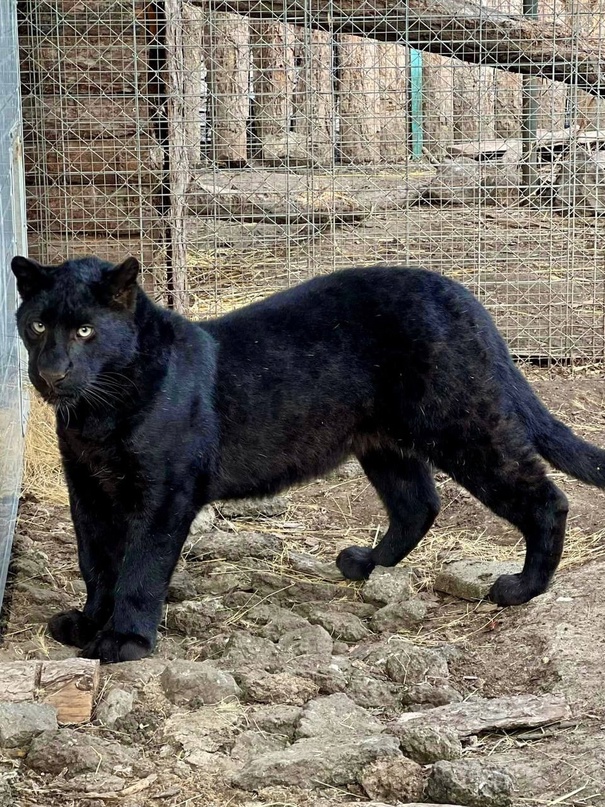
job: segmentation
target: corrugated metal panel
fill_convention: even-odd
[[[0,603],[3,596],[17,510],[22,468],[24,417],[23,397],[20,376],[20,364],[21,350],[16,331],[14,315],[17,304],[16,288],[10,268],[10,260],[13,254],[25,252],[23,168],[16,15],[16,0],[0,0]]]

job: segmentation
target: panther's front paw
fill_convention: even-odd
[[[152,643],[143,637],[136,634],[125,634],[110,630],[101,630],[94,638],[82,651],[81,656],[85,658],[98,659],[103,663],[114,663],[137,660],[150,655],[153,649]]]
[[[99,629],[99,626],[79,610],[74,609],[69,611],[60,613],[52,617],[48,623],[48,628],[51,635],[55,640],[65,645],[81,648],[83,648],[93,640]]]
[[[335,563],[345,578],[352,580],[362,580],[367,579],[375,567],[375,564],[371,558],[372,550],[368,548],[352,546],[340,552]]]

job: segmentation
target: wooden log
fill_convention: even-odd
[[[253,63],[253,90],[254,94],[252,127],[258,147],[258,158],[271,161],[285,161],[289,158],[291,126],[294,116],[294,92],[296,81],[296,32],[293,27],[279,23],[254,21],[251,25],[250,39]]]
[[[93,185],[58,185],[40,186],[29,186],[26,190],[26,206],[30,226],[34,226],[41,231],[75,233],[87,233],[95,235],[138,234],[147,232],[158,225],[158,217],[152,202],[153,188],[124,187],[106,188]]]
[[[139,37],[134,37],[131,31],[116,30],[109,25],[86,26],[81,30],[76,30],[70,25],[66,25],[51,36],[45,37],[39,34],[35,28],[19,40],[22,66],[21,81],[25,90],[45,94],[79,94],[88,93],[110,95],[137,95],[141,81],[150,69],[149,58],[149,48],[142,28]]]
[[[379,43],[379,62],[380,120],[379,140],[380,144],[380,157],[383,162],[394,163],[404,162],[409,156],[408,138],[409,134],[409,118],[408,73],[409,49],[402,45],[387,43]]]
[[[26,143],[39,138],[46,142],[62,144],[67,138],[76,139],[81,142],[109,138],[124,140],[141,136],[148,136],[152,128],[151,118],[152,110],[150,103],[146,99],[135,97],[72,96],[68,97],[24,95],[22,99],[24,126],[24,136]]]
[[[567,86],[558,82],[542,78],[539,82],[539,91],[537,95],[537,127],[543,129],[560,130],[566,125],[567,100],[569,90]],[[538,10],[539,20],[543,25],[568,24],[566,13],[565,0],[538,0]]]
[[[501,70],[497,70],[495,76],[495,116],[494,129],[496,137],[507,139],[520,137],[521,133],[522,105],[522,88],[523,80],[521,76]],[[502,12],[521,15],[523,11],[523,0],[492,0],[490,6]]]
[[[35,661],[17,661],[17,662],[0,663],[0,700],[15,703],[33,701],[35,697],[39,674],[40,663]]]
[[[41,235],[33,232],[28,235],[28,252],[31,257],[43,263],[59,264],[67,259],[94,255],[105,261],[117,263],[129,256],[137,257],[141,261],[144,278],[148,275],[159,250],[158,240],[159,233],[155,234],[157,238],[137,236],[112,236],[99,237],[83,234],[45,234]]]
[[[493,69],[484,67],[477,67],[463,62],[455,61],[453,67],[453,130],[454,140],[463,141],[484,139],[488,140],[495,138],[494,123],[494,100],[495,91]]]
[[[380,116],[379,43],[355,36],[341,35],[338,41],[338,77],[339,121],[338,151],[341,161],[356,164],[380,162]]]
[[[602,42],[595,36],[578,41],[568,23],[560,22],[546,24],[519,16],[506,14],[468,0],[343,0],[335,4],[327,4],[322,0],[210,0],[210,7],[217,11],[232,11],[260,19],[276,19],[333,33],[362,35],[383,41],[401,42],[415,48],[454,57],[473,64],[483,64],[514,72],[573,84],[595,95],[605,95],[605,56],[602,52]],[[201,3],[207,0],[194,0]]]
[[[331,35],[322,31],[306,31],[299,29],[297,33],[297,41],[295,49],[295,59],[297,67],[296,85],[294,95],[294,115],[288,160],[306,163],[331,164],[334,158],[336,113],[333,80],[333,39]]]
[[[167,270],[167,280],[171,296],[170,303],[179,313],[183,313],[188,306],[187,295],[187,250],[185,240],[186,191],[191,175],[187,137],[187,108],[185,100],[185,69],[183,4],[182,0],[164,0],[166,71],[165,80],[167,95],[168,145],[169,166],[168,175],[168,187],[170,202],[168,213],[168,221],[170,244],[169,258]]]
[[[61,661],[45,661],[5,662],[0,664],[0,674],[1,700],[12,703],[36,701],[51,704],[57,711],[57,721],[62,724],[77,724],[90,721],[100,678],[100,666],[98,660],[74,658]]]
[[[185,146],[187,150],[187,161],[190,168],[194,168],[201,164],[202,142],[202,108],[205,98],[207,85],[205,80],[207,71],[204,48],[204,31],[207,24],[207,15],[199,8],[185,1],[182,6],[183,81],[182,86],[184,110]]]
[[[435,54],[429,53],[423,55],[423,78],[422,91],[424,148],[431,154],[437,158],[443,157],[454,142],[454,60]]]
[[[495,698],[481,698],[471,701],[450,704],[432,709],[427,712],[413,712],[402,715],[391,725],[391,731],[397,734],[418,722],[424,726],[447,727],[456,731],[462,737],[479,734],[483,732],[497,730],[503,731],[542,726],[562,721],[570,718],[570,709],[563,695],[514,695]]]
[[[212,157],[217,163],[231,165],[245,164],[247,157],[247,134],[249,115],[250,92],[249,81],[251,61],[249,20],[232,13],[217,13],[209,16],[205,34],[205,48],[207,55],[209,92],[211,101]]]
[[[89,183],[92,179],[104,185],[121,184],[125,181],[142,181],[147,184],[159,183],[163,169],[164,150],[154,138],[142,136],[135,140],[105,139],[90,143],[77,140],[66,140],[62,143],[56,144],[47,142],[42,163],[36,149],[28,148],[25,152],[25,164],[26,180],[28,184],[42,184],[49,176],[64,183]]]
[[[95,696],[98,689],[100,677],[100,666],[98,660],[75,658],[62,661],[50,661],[42,663],[40,672],[38,700],[51,705],[57,710],[57,719],[60,724],[77,724],[87,722],[91,719]]]

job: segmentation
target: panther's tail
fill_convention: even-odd
[[[538,453],[557,469],[581,481],[605,489],[605,451],[575,435],[572,430],[554,417],[539,399],[523,376],[519,373],[516,386],[519,393],[519,412],[535,447]]]

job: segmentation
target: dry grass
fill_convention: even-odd
[[[67,490],[65,485],[55,430],[55,419],[54,410],[46,404],[33,392],[30,396],[30,412],[25,447],[25,458],[23,488],[23,494],[31,496],[40,501],[48,504],[63,505],[68,503]]]

